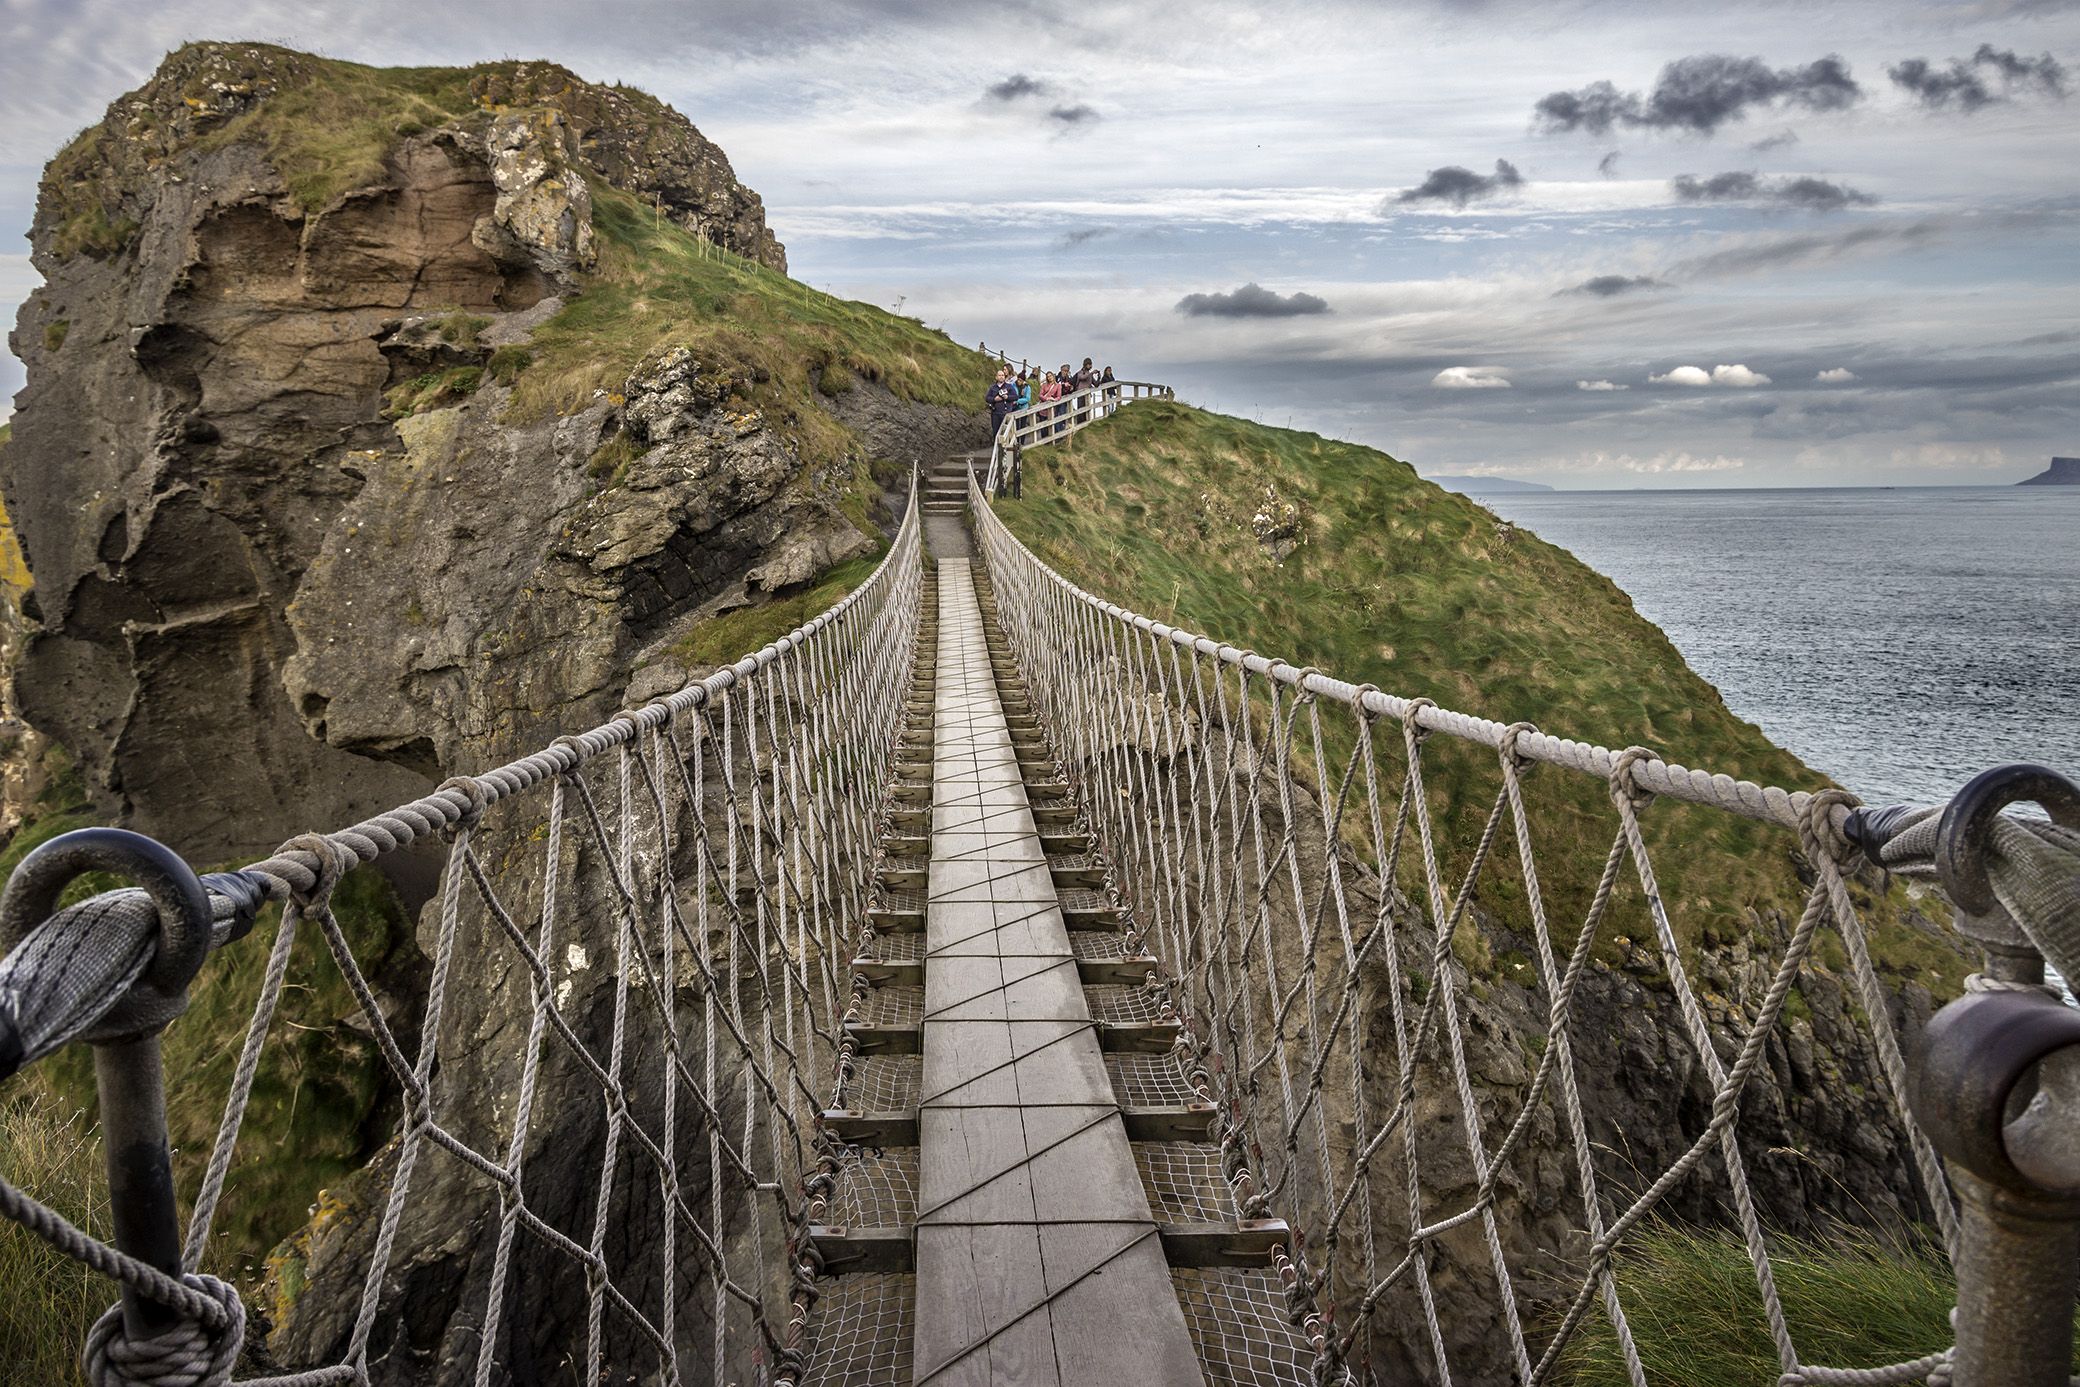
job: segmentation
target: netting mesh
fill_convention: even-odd
[[[398,1380],[399,1299],[431,1265],[462,1259],[475,1305],[411,1306],[412,1312],[475,1317],[468,1349],[479,1385],[506,1379],[512,1354],[560,1353],[589,1382],[609,1373],[651,1380],[794,1380],[802,1367],[808,1208],[833,1192],[866,1213],[911,1205],[914,1174],[901,1158],[842,1154],[818,1133],[814,1117],[837,1086],[850,922],[863,918],[920,606],[919,530],[913,511],[884,565],[840,605],[755,656],[592,730],[334,835],[306,835],[220,885],[287,903],[187,1237],[188,1268],[201,1256],[231,1166],[268,1035],[298,1022],[283,981],[296,948],[324,948],[350,988],[403,1101],[366,1210],[313,1302],[358,1298],[336,1335],[276,1382],[298,1386]],[[410,1018],[383,1007],[331,909],[343,871],[439,833],[451,840],[435,904],[424,1006]],[[243,1322],[229,1287],[192,1272],[179,1281],[99,1244],[0,1182],[0,1209],[184,1316],[178,1332],[128,1343],[119,1316],[96,1333],[141,1374],[212,1358],[227,1379]],[[890,1010],[915,1016],[918,990],[888,989]],[[63,912],[37,928],[62,934],[75,920]]]
[[[998,615],[1063,769],[1095,829],[1129,928],[1166,962],[1161,994],[1186,1018],[1188,1043],[1221,1104],[1219,1162],[1244,1217],[1284,1215],[1295,1234],[1273,1263],[1297,1288],[1313,1356],[1301,1376],[1550,1382],[1588,1316],[1603,1316],[1633,1387],[1647,1383],[1620,1292],[1615,1253],[1669,1206],[1724,1211],[1747,1247],[1766,1325],[1787,1381],[1848,1381],[1802,1361],[1779,1296],[1740,1131],[1741,1105],[1824,929],[1841,942],[1862,1008],[1869,1066],[1892,1097],[1893,1160],[1880,1177],[1954,1238],[1951,1199],[1932,1151],[1904,1108],[1904,1065],[1848,881],[1859,861],[1839,830],[1847,798],[1834,790],[1797,795],[1674,767],[1637,748],[1617,753],[1384,695],[1160,625],[1083,593],[1033,557],[978,497],[973,507]],[[1795,922],[1754,940],[1755,978],[1736,1005],[1705,991],[1672,921],[1646,817],[1659,798],[1788,828],[1810,872]],[[1665,986],[1667,1025],[1708,1097],[1663,1096],[1691,1118],[1677,1149],[1647,1156],[1592,1143],[1576,1061],[1583,981],[1597,940],[1641,941]],[[1478,950],[1487,930],[1523,942],[1509,965],[1545,1030],[1536,1054],[1503,1047],[1462,949]],[[1600,882],[1554,922],[1539,873],[1533,807],[1561,804],[1546,832],[1600,857]],[[1143,1163],[1157,1198],[1198,1210],[1197,1157],[1163,1165]],[[1523,778],[1539,764],[1602,783],[1607,811],[1563,782],[1527,795]],[[1072,920],[1109,907],[1107,892],[1076,887],[1060,892]],[[1892,1383],[1928,1373],[1932,1358],[1853,1380]],[[1124,992],[1089,988],[1095,1012],[1127,1006]],[[1477,795],[1431,789],[1425,771]],[[1549,1202],[1565,1180],[1566,1216]]]
[[[919,1154],[918,1147],[867,1148],[847,1145],[838,1151],[835,1194],[831,1200],[827,1223],[854,1228],[906,1228],[915,1218]]]
[[[1213,1143],[1138,1141],[1132,1144],[1134,1159],[1158,1224],[1234,1224],[1238,1215],[1232,1192],[1222,1173],[1222,1150]]]
[[[802,1381],[815,1387],[910,1387],[912,1380],[912,1347],[914,1335],[915,1275],[904,1273],[858,1273],[821,1281],[812,1322],[814,1349]]]
[[[1118,1103],[1125,1108],[1149,1108],[1179,1106],[1204,1100],[1195,1089],[1183,1062],[1173,1054],[1112,1053],[1105,1056],[1105,1063]]]
[[[1269,1271],[1219,1268],[1173,1270],[1172,1277],[1209,1387],[1313,1387],[1316,1352],[1288,1321],[1287,1296],[1276,1274]]]

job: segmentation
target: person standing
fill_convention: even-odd
[[[999,370],[985,398],[991,414],[991,438],[995,438],[1015,403],[1016,393],[1011,384],[1011,375],[1008,367]]]

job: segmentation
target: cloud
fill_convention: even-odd
[[[1278,318],[1329,313],[1331,308],[1323,298],[1303,292],[1281,295],[1252,281],[1231,292],[1190,293],[1177,302],[1174,310],[1187,316],[1241,318]]]
[[[1593,277],[1567,289],[1559,291],[1557,295],[1583,295],[1608,298],[1630,293],[1670,287],[1662,281],[1649,276],[1628,276],[1607,274]]]
[[[1101,119],[1099,112],[1087,103],[1055,105],[1048,112],[1048,118],[1069,129],[1094,123]]]
[[[1940,239],[1949,227],[1934,218],[1890,226],[1867,226],[1832,234],[1809,233],[1771,237],[1686,259],[1671,268],[1678,278],[1700,278],[1749,273],[1791,266],[1826,263],[1858,252],[1928,243]]]
[[[1382,204],[1381,211],[1384,215],[1395,205],[1429,201],[1448,202],[1461,209],[1473,201],[1485,199],[1523,186],[1524,180],[1515,166],[1505,160],[1497,159],[1493,175],[1481,175],[1461,166],[1445,166],[1430,170],[1423,183],[1403,191]]]
[[[1577,390],[1588,392],[1612,392],[1628,390],[1630,386],[1605,379],[1588,380],[1584,379],[1576,382]]]
[[[1737,388],[1751,388],[1771,384],[1771,379],[1768,375],[1754,371],[1742,364],[1715,366],[1711,379],[1714,384]]]
[[[1056,249],[1062,250],[1074,249],[1112,234],[1113,228],[1106,226],[1092,226],[1072,229],[1064,232],[1055,242]]]
[[[1886,69],[1889,78],[1925,108],[1933,110],[1955,107],[1966,114],[2032,91],[2061,100],[2067,93],[2065,68],[2049,52],[2027,59],[2010,50],[1997,50],[1990,44],[1982,44],[1969,59],[1953,59],[1940,68],[1923,58],[1909,58]],[[1990,82],[1998,80],[2001,90],[1996,93]]]
[[[1846,367],[1833,367],[1817,372],[1814,379],[1817,383],[1830,384],[1848,383],[1856,381],[1860,378]]]
[[[1691,387],[1705,387],[1712,383],[1712,376],[1697,366],[1684,365],[1674,368],[1668,372],[1648,377],[1648,384],[1664,384]]]
[[[1597,166],[1598,173],[1605,178],[1616,177],[1616,166],[1622,152],[1618,150],[1613,150],[1600,157]]]
[[[1024,98],[1048,95],[1054,90],[1051,84],[1024,73],[1016,73],[986,88],[985,94],[988,98],[1002,102],[1012,102]]]
[[[1746,460],[1723,455],[1698,456],[1686,451],[1667,451],[1645,457],[1597,450],[1566,458],[1544,459],[1506,465],[1509,474],[1614,474],[1658,475],[1708,473],[1742,470]],[[1483,475],[1482,467],[1467,468],[1469,475]],[[1503,469],[1490,466],[1490,471]]]
[[[1431,381],[1433,388],[1454,390],[1512,388],[1507,373],[1499,368],[1454,366],[1439,371]]]
[[[1683,131],[1710,136],[1723,125],[1744,119],[1750,108],[1800,107],[1819,112],[1843,110],[1861,99],[1863,91],[1839,55],[1828,55],[1802,67],[1772,69],[1759,58],[1705,53],[1675,60],[1663,68],[1651,93],[1621,92],[1609,81],[1599,81],[1573,91],[1554,91],[1535,103],[1534,123],[1549,134],[1582,130],[1601,135],[1617,127]]]
[[[1801,138],[1793,131],[1787,128],[1774,134],[1753,142],[1747,147],[1756,152],[1768,152],[1773,150],[1798,144]]]
[[[1812,176],[1766,179],[1751,171],[1729,171],[1701,180],[1687,173],[1671,180],[1670,189],[1681,202],[1757,202],[1819,212],[1836,211],[1852,206],[1874,205],[1878,199],[1852,187]]]

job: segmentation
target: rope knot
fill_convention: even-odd
[[[1856,876],[1866,864],[1861,849],[1847,838],[1842,827],[1850,811],[1860,806],[1862,800],[1842,790],[1829,788],[1813,792],[1805,803],[1802,827],[1810,848],[1816,849],[1839,867],[1845,876]]]
[[[1633,745],[1616,754],[1609,776],[1610,793],[1614,802],[1635,812],[1641,811],[1651,805],[1656,797],[1652,791],[1639,784],[1635,776],[1635,768],[1642,762],[1657,759],[1655,753],[1649,748]]]
[[[1539,729],[1528,720],[1510,723],[1504,730],[1498,745],[1498,751],[1505,761],[1520,775],[1527,773],[1537,765],[1518,750],[1519,740],[1526,735],[1539,735]]]
[[[1368,695],[1384,699],[1384,695],[1377,685],[1368,682],[1357,686],[1353,698],[1352,706],[1361,722],[1369,726],[1377,721],[1382,714],[1369,706]]]
[[[1413,744],[1418,745],[1425,741],[1430,734],[1430,730],[1421,726],[1419,720],[1420,714],[1427,708],[1434,708],[1438,706],[1435,701],[1426,697],[1418,697],[1411,700],[1402,715],[1402,720],[1406,734]]]
[[[442,829],[443,838],[451,842],[465,829],[472,830],[480,823],[489,801],[481,782],[476,777],[456,776],[445,780],[437,789],[437,793],[452,791],[462,794],[468,800],[468,806],[457,818]]]
[[[243,1342],[246,1309],[236,1291],[224,1281],[206,1275],[190,1274],[181,1277],[182,1283],[222,1305],[226,1322],[215,1330],[195,1319],[186,1318],[150,1339],[133,1340],[126,1334],[121,1307],[110,1307],[89,1330],[82,1358],[83,1373],[92,1387],[219,1387],[228,1384]]]
[[[282,846],[281,854],[296,853],[308,854],[317,861],[316,875],[308,886],[299,887],[293,882],[288,882],[290,898],[303,913],[310,914],[324,907],[344,872],[352,865],[358,865],[358,856],[349,848],[325,835],[309,833],[294,837]]]

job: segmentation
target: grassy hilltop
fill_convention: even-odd
[[[1616,747],[1646,745],[1668,760],[1794,790],[1829,783],[1735,714],[1615,584],[1555,546],[1418,477],[1410,467],[1376,450],[1164,402],[1138,403],[1066,443],[1029,453],[1024,500],[999,503],[1006,524],[1050,564],[1089,590],[1164,621],[1379,688],[1503,722],[1531,721],[1550,734]],[[1802,897],[1790,834],[1723,812],[1662,801],[1645,814],[1664,897],[1686,946],[1728,940],[1751,930],[1751,910],[1796,912]],[[1546,768],[1526,780],[1541,881],[1564,941],[1584,914],[1616,823],[1604,785],[1573,773]],[[1468,858],[1499,782],[1492,751],[1438,736],[1425,745],[1426,769],[1446,870]],[[1886,961],[1941,993],[1957,960],[1911,929],[1888,934]],[[1605,941],[1652,937],[1636,888],[1623,878]],[[1506,908],[1522,894],[1509,861],[1490,864],[1481,898]],[[1483,946],[1468,931],[1461,957],[1480,964]],[[1840,963],[1838,945],[1826,938],[1822,961]]]

